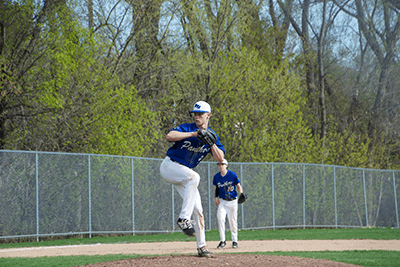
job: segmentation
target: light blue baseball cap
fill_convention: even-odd
[[[207,102],[203,101],[199,101],[194,104],[194,107],[192,111],[189,111],[189,113],[197,112],[202,113],[207,113],[205,112],[211,113],[211,108],[209,104]]]

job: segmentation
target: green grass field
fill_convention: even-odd
[[[323,240],[344,239],[376,239],[387,240],[400,239],[400,229],[382,228],[359,228],[355,229],[306,229],[284,230],[273,230],[239,231],[239,240],[308,240],[319,239]],[[334,251],[330,252],[326,251],[320,252],[277,252],[253,253],[251,254],[281,255],[322,259],[326,259],[365,266],[371,266],[400,267],[400,251]],[[74,238],[50,241],[19,243],[0,244],[0,249],[11,248],[45,246],[72,245],[103,243],[129,243],[152,242],[185,241],[195,241],[195,237],[187,237],[178,231],[177,233],[112,237]],[[143,255],[120,255],[88,256],[65,256],[51,257],[29,258],[0,258],[0,266],[74,266],[116,260],[139,257],[143,257]],[[219,235],[217,230],[206,231],[206,239],[209,241],[219,241]]]

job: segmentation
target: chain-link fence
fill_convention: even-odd
[[[169,232],[178,230],[176,222],[183,201],[172,186],[161,178],[159,169],[162,159],[86,154],[14,151],[2,150],[0,154],[0,238],[42,237],[60,235],[91,234],[124,233],[132,234],[145,233]],[[244,204],[239,206],[238,223],[240,229],[261,229],[323,227],[388,227],[399,228],[399,210],[398,203],[400,171],[353,168],[328,165],[277,163],[236,163],[230,162],[229,169],[237,173],[245,192],[250,197]],[[201,195],[207,229],[217,229],[216,205],[214,203],[214,192],[215,188],[212,184],[213,177],[219,170],[216,162],[203,162],[195,169],[201,176],[199,188]]]

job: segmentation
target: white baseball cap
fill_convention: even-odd
[[[194,104],[194,108],[191,112],[190,110],[189,113],[197,112],[201,113],[205,113],[207,112],[211,113],[211,108],[209,104],[207,102],[203,101],[199,101]]]
[[[225,158],[222,162],[222,164],[224,164],[228,165],[228,162]],[[219,164],[218,162],[217,164]]]

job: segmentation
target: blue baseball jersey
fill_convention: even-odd
[[[196,137],[192,137],[184,139],[174,142],[174,145],[169,148],[167,152],[167,156],[168,156],[174,161],[190,168],[195,168],[204,158],[208,153],[212,153],[211,148],[208,144],[204,144]],[[187,132],[195,132],[198,128],[195,123],[185,123],[170,130],[172,131]],[[217,140],[215,144],[225,153],[224,146],[220,143],[220,139],[217,134]],[[209,129],[213,131],[212,129],[208,128]]]
[[[214,175],[213,184],[213,185],[218,187],[218,197],[228,199],[233,199],[237,198],[237,194],[236,185],[240,183],[240,181],[238,177],[235,172],[228,170],[227,171],[226,175],[222,177],[222,176],[220,172]]]

